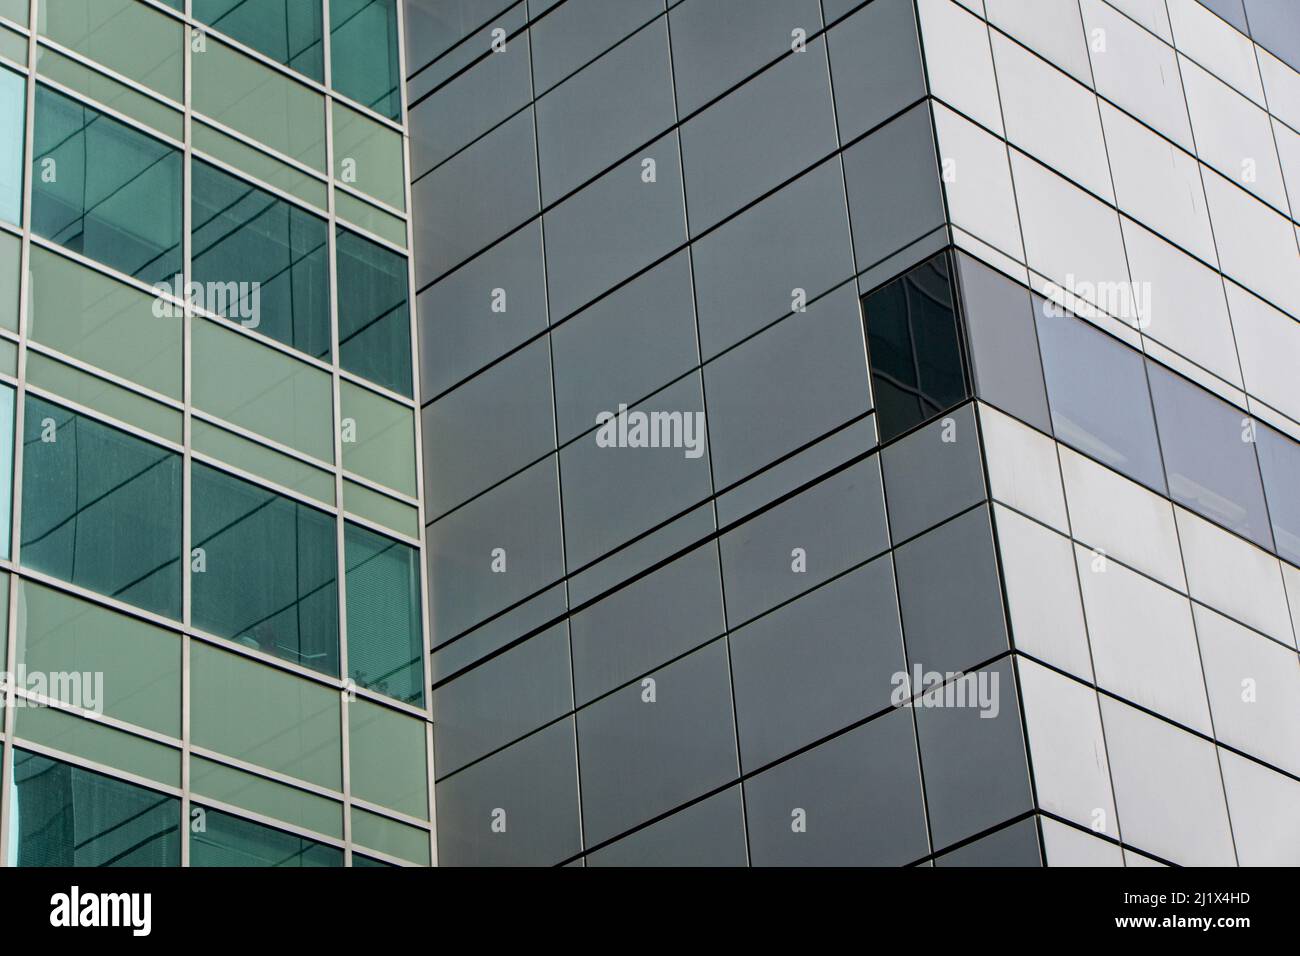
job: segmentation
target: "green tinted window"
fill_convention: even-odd
[[[332,382],[329,373],[209,320],[196,319],[192,326],[193,370],[193,403],[197,408],[326,462],[333,462],[332,405]],[[231,382],[240,382],[240,388],[231,388]]]
[[[102,687],[89,689],[100,699],[90,703],[87,689],[70,682],[59,688],[51,687],[50,698],[100,711],[106,715],[175,737],[181,735],[181,643],[179,635],[28,580],[20,583],[16,661],[30,673],[102,674]]]
[[[342,448],[344,468],[409,496],[416,496],[416,478],[414,423],[413,410],[350,382],[342,381],[340,385],[341,416],[344,424]]]
[[[17,332],[19,305],[19,281],[21,245],[20,240],[8,233],[0,232],[0,327]]]
[[[423,721],[362,699],[358,699],[349,705],[349,749],[352,793],[354,797],[420,818],[427,818],[427,775],[425,725]]]
[[[325,221],[204,162],[193,162],[192,205],[193,277],[203,295],[201,305],[209,312],[222,315],[318,358],[330,355],[328,229]]]
[[[196,462],[192,470],[192,545],[203,552],[191,558],[192,615],[195,626],[281,658],[335,676],[339,668],[336,524],[331,516]]]
[[[104,370],[175,399],[182,397],[182,374],[183,321],[172,314],[170,306],[127,284],[118,282],[61,255],[33,246],[30,259],[31,286],[29,335],[35,340]]]
[[[23,469],[22,563],[26,566],[176,619],[180,616],[181,456],[29,394],[26,400]]]
[[[323,211],[327,208],[327,189],[324,182],[208,125],[196,120],[192,125],[193,147],[245,172],[258,179],[291,194]]]
[[[10,792],[10,856],[20,866],[180,866],[180,801],[172,797],[20,749],[15,751],[13,786]]]
[[[334,800],[214,761],[192,755],[190,782],[192,791],[209,799],[232,805],[300,827],[341,839],[343,835],[343,805]]]
[[[16,224],[20,223],[23,185],[23,152],[26,85],[22,77],[6,69],[0,69],[0,219]]]
[[[26,369],[28,384],[54,392],[69,400],[178,444],[183,441],[183,416],[181,411],[149,399],[140,394],[29,348]]]
[[[37,46],[37,67],[40,75],[82,93],[98,103],[108,106],[179,140],[184,136],[182,113],[135,89],[56,51],[43,46]]]
[[[317,170],[325,171],[325,114],[324,97],[304,85],[208,36],[202,50],[192,53],[192,105],[195,110]]]
[[[26,26],[28,22],[28,0],[0,0],[0,15]]]
[[[396,0],[331,0],[330,11],[332,85],[335,90],[392,119],[400,118],[400,76]]]
[[[126,77],[178,101],[183,98],[183,28],[179,22],[133,0],[58,0],[41,4],[38,13],[38,27],[41,33]]]
[[[260,0],[251,3],[246,0],[194,0],[192,7],[193,17],[281,63],[291,67],[319,82],[323,81],[322,11],[319,0]]]
[[[341,789],[340,695],[337,691],[262,663],[198,642],[191,643],[191,728],[192,744],[335,790]]]
[[[362,485],[345,479],[343,485],[344,508],[350,513],[412,537],[418,537],[420,532],[418,510],[412,506]]]
[[[339,229],[337,236],[337,267],[340,363],[343,368],[406,396],[412,395],[407,262],[404,257],[346,230]]]
[[[404,209],[403,144],[401,134],[362,113],[335,102],[333,106],[335,177],[398,209]]]
[[[341,849],[211,809],[196,807],[190,830],[190,864],[197,867],[342,867],[344,854]]]
[[[242,470],[263,477],[284,487],[300,492],[328,505],[334,504],[335,486],[332,474],[281,452],[198,418],[193,418],[191,424],[191,439],[196,453],[209,455]]]
[[[37,91],[32,188],[32,226],[35,233],[144,281],[171,281],[180,269],[181,216],[181,154],[171,147],[70,98],[41,86]]]
[[[19,709],[16,719],[16,734],[28,741],[174,787],[180,787],[181,751],[164,744],[120,730],[106,724],[51,707],[30,706]]]
[[[7,385],[0,385],[0,556],[9,557],[10,551],[12,492],[14,447],[15,391]]]
[[[351,815],[353,842],[392,856],[426,866],[430,863],[429,835],[426,831],[354,806]]]
[[[419,567],[416,549],[350,523],[345,526],[345,545],[348,653],[350,676],[361,686],[407,702],[422,705],[424,680]]]

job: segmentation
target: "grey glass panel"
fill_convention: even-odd
[[[598,413],[617,409],[620,403],[636,403],[694,366],[698,360],[689,256],[681,252],[608,295],[556,328],[551,337],[555,368],[554,383],[561,443],[596,426]]]
[[[966,706],[921,706],[915,709],[932,839],[939,850],[1032,808],[1032,798],[1016,691],[1009,662],[1003,661],[984,671],[964,676]],[[990,703],[989,707],[970,706],[970,701]],[[958,703],[962,698],[954,691],[951,699]]]
[[[343,850],[208,808],[196,807],[196,822],[191,825],[190,848],[190,865],[198,867],[341,867],[343,863]]]
[[[859,270],[865,269],[925,235],[946,221],[929,109],[920,105],[846,150],[843,157],[857,265]]]
[[[427,502],[430,515],[438,516],[555,449],[549,345],[543,337],[501,361],[422,409]]]
[[[417,296],[418,334],[421,370],[422,399],[428,401],[547,326],[545,287],[540,221],[524,227]]]
[[[26,399],[23,462],[22,562],[26,566],[170,617],[181,617],[181,456],[29,394]]]
[[[424,700],[424,653],[421,620],[421,586],[418,550],[352,523],[345,524],[346,591],[348,659],[350,676],[361,686],[422,707]]]
[[[544,17],[538,17],[544,6],[534,1],[529,6],[530,15],[535,18],[530,33],[533,49],[533,73],[536,91],[543,92],[631,33],[638,27],[664,11],[664,0],[623,0],[613,3],[603,0],[569,0]]]
[[[926,89],[913,6],[908,0],[881,0],[870,4],[830,30],[828,37],[830,61],[841,141],[848,141],[882,122],[900,109],[924,96]]]
[[[883,551],[888,543],[878,458],[874,457],[838,472],[723,535],[720,542],[729,622],[734,625]]]
[[[412,395],[411,338],[406,257],[341,228],[336,237],[339,340],[339,362],[343,368],[408,397]]]
[[[442,166],[413,184],[412,195],[416,226],[415,246],[419,251],[416,264],[418,285],[425,285],[535,215],[539,208],[532,110],[527,110],[505,123]],[[493,197],[490,203],[483,202],[485,196]]]
[[[931,259],[865,297],[863,301],[873,394],[881,440],[885,442],[961,402],[970,395],[960,328],[954,309],[949,260],[945,253]]]
[[[575,695],[579,705],[723,633],[724,629],[720,573],[716,543],[710,542],[617,591],[570,618]]]
[[[1256,425],[1256,440],[1259,459],[1277,553],[1291,563],[1300,566],[1300,493],[1300,445],[1287,437],[1267,427]]]
[[[434,632],[443,641],[563,576],[558,484],[554,457],[533,466],[479,498],[429,526],[427,534],[427,553]],[[494,562],[505,571],[493,572]]]
[[[1245,15],[1243,11],[1243,0],[1198,0],[1203,5],[1214,12],[1243,33],[1249,33]]]
[[[328,227],[324,220],[197,159],[192,165],[192,247],[194,281],[204,284],[203,307],[317,357],[328,357],[330,350]]]
[[[436,688],[432,696],[436,735],[435,767],[442,777],[532,731],[572,709],[572,699],[567,628],[561,624],[531,638]]]
[[[893,675],[906,669],[891,562],[884,556],[731,633],[732,672],[743,770],[751,771],[890,705]]]
[[[530,41],[528,32],[519,32],[525,21],[525,5],[522,1],[501,16],[479,27],[473,36],[442,59],[412,78],[407,91],[412,104],[409,115],[413,177],[418,177],[442,163],[527,104],[532,99],[529,74]],[[507,31],[504,51],[500,49],[496,30]]]
[[[854,273],[842,173],[837,159],[822,164],[736,217],[694,245],[693,256],[699,315],[701,349],[706,360],[777,319],[792,312],[797,288],[803,290],[805,301],[818,298]]]
[[[934,865],[942,867],[1034,867],[1043,865],[1039,844],[1036,818],[1030,817],[937,858]]]
[[[315,0],[260,0],[256,3],[249,3],[244,0],[193,0],[192,15],[197,19],[265,54],[278,62],[289,66],[319,82],[323,80],[322,8]]]
[[[1048,304],[1035,295],[1034,300],[1047,389],[1057,438],[1141,483],[1162,492],[1165,486],[1143,362],[1139,354],[1073,315],[1047,315]]]
[[[32,188],[32,230],[37,234],[145,281],[171,281],[181,268],[181,152],[72,99],[42,86],[37,86]]]
[[[964,253],[957,253],[958,273],[962,312],[970,344],[976,395],[1045,432],[1051,429],[1030,295],[1026,288]]]
[[[985,498],[982,457],[973,404],[967,404],[940,420],[931,422],[884,449],[881,456],[892,539],[896,542],[910,538]]]
[[[588,855],[588,866],[746,866],[747,856],[744,817],[740,787],[731,787]]]
[[[198,627],[284,659],[335,676],[338,672],[337,569],[335,521],[331,516],[196,462],[192,468],[193,547],[203,549],[202,572],[195,565],[191,578],[194,623]]]
[[[392,119],[400,119],[401,105],[397,0],[330,0],[331,81],[334,89]]]
[[[626,413],[627,443],[614,433],[623,428],[616,417],[561,451],[564,498],[565,550],[570,568],[577,568],[599,557],[620,544],[707,499],[711,492],[700,377],[696,373],[662,391]],[[639,415],[646,416],[641,430],[647,441],[654,437],[659,447],[632,444]],[[604,410],[617,417],[619,408]],[[625,506],[635,500],[635,509]],[[611,438],[619,443],[610,447]]]
[[[1008,642],[992,535],[987,507],[981,507],[949,522],[896,549],[895,559],[909,665],[929,671],[949,672],[969,668],[1007,649]]]
[[[697,235],[753,199],[831,153],[837,147],[824,41],[821,37],[808,42],[806,52],[789,55],[682,126],[681,132],[692,235]]]
[[[821,14],[816,0],[695,0],[687,3],[672,3],[670,16],[673,45],[674,69],[679,109],[683,116],[694,112],[709,101],[765,65],[792,50],[794,29],[803,29],[805,37],[815,34],[821,28]]]
[[[748,780],[744,785],[752,862],[755,866],[902,865],[926,855],[928,851],[916,742],[909,713],[896,710]]]
[[[675,121],[666,21],[661,19],[643,29],[540,99],[536,105],[539,165],[541,170],[543,204],[549,205],[656,135],[671,127]]]
[[[1185,379],[1156,364],[1147,363],[1170,495],[1196,512],[1247,537],[1269,549],[1273,544],[1254,444],[1248,440],[1251,421],[1245,414]]]
[[[1300,7],[1289,0],[1245,0],[1245,11],[1249,19],[1250,33],[1255,41],[1275,54],[1296,70],[1300,70]],[[1219,0],[1220,6],[1225,0]]]
[[[487,865],[539,866],[556,864],[581,850],[574,727],[570,717],[436,784],[439,865]]]
[[[14,752],[13,786],[8,795],[10,819],[10,862],[20,866],[94,867],[98,866],[156,867],[180,865],[180,803],[178,799],[17,748]]]
[[[569,315],[609,288],[647,266],[685,241],[686,233],[683,210],[681,170],[676,133],[659,140],[551,210],[545,216],[546,251],[552,321]],[[642,182],[643,160],[655,160],[655,181]]]
[[[727,651],[724,638],[584,708],[578,715],[578,744],[582,785],[583,827],[588,843],[599,843],[730,781],[737,776],[736,742],[728,684]]]

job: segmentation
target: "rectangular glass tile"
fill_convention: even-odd
[[[56,42],[100,63],[114,71],[177,101],[183,99],[184,31],[180,22],[133,0],[59,0],[38,6],[38,31]]]
[[[249,3],[244,0],[193,0],[192,16],[275,60],[294,69],[319,82],[323,81],[323,29],[321,4],[315,0],[263,0],[257,3]]]
[[[409,546],[350,523],[345,526],[345,547],[348,657],[350,676],[361,686],[421,707],[424,703],[424,653],[421,624],[421,584],[418,552]]]
[[[198,418],[193,418],[191,424],[191,439],[194,452],[208,455],[285,487],[305,494],[327,505],[334,505],[335,489],[333,475],[307,463]]]
[[[121,112],[178,140],[184,138],[183,114],[104,74],[92,69],[56,51],[43,46],[37,46],[37,67],[39,74],[65,86],[69,87],[104,105]]]
[[[260,180],[295,196],[325,212],[327,205],[327,188],[324,182],[196,119],[192,125],[193,148],[242,170]]]
[[[347,381],[340,381],[340,396],[343,440],[342,447],[344,469],[413,497],[417,494],[416,485],[414,418],[413,410]]]
[[[336,101],[333,106],[333,117],[335,177],[341,182],[346,183],[397,209],[404,209],[403,141],[400,132]]]
[[[30,349],[27,358],[27,380],[31,384],[57,393],[61,396],[178,444],[183,441],[183,416],[181,412],[127,389]]]
[[[408,270],[406,258],[340,227],[336,242],[338,298],[339,360],[342,367],[403,395],[412,396],[411,339],[408,294]]]
[[[341,839],[343,835],[342,805],[334,800],[198,756],[191,756],[190,787],[197,794]]]

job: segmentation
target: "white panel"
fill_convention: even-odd
[[[1211,170],[1205,169],[1204,180],[1222,270],[1258,292],[1285,310],[1300,315],[1300,254],[1297,250],[1293,223]]]
[[[1091,73],[1077,0],[987,0],[987,20],[1074,76],[1083,83],[1091,85]]]
[[[995,132],[1002,133],[1002,124],[986,23],[949,0],[920,0],[918,7],[923,46],[932,93]]]
[[[1089,551],[1077,548],[1079,575],[1098,685],[1144,707],[1209,735],[1211,726],[1190,603],[1186,597],[1112,561],[1095,568]]]
[[[1294,129],[1300,129],[1300,74],[1282,61],[1256,44],[1256,51],[1267,97],[1270,112],[1285,122]]]
[[[1070,539],[1015,513],[995,504],[999,545],[1015,648],[1091,682],[1092,670]]]
[[[1044,846],[1048,866],[1082,867],[1122,867],[1124,863],[1122,849],[1116,845],[1052,819],[1044,817],[1041,821]]]
[[[1256,629],[1287,643],[1291,643],[1291,623],[1277,558],[1180,507],[1175,507],[1191,596]]]
[[[1102,549],[1111,556],[1180,590],[1186,589],[1172,505],[1168,500],[1071,450],[1061,447],[1061,464],[1074,537],[1089,547]]]
[[[1196,606],[1196,622],[1217,740],[1300,776],[1300,659],[1292,648],[1275,643],[1202,606]]]
[[[1068,528],[1055,440],[986,405],[980,404],[979,410],[992,496],[1050,525],[1063,533],[1068,533]]]
[[[1226,289],[1246,390],[1294,419],[1300,420],[1300,335],[1300,324],[1288,316],[1234,283],[1227,282]]]
[[[1095,690],[1022,658],[1019,670],[1031,756],[1040,807],[1088,827],[1104,826],[1103,833],[1118,838],[1105,744]]]
[[[1164,0],[1106,0],[1112,5],[1146,28],[1159,36],[1167,42],[1172,42],[1172,35],[1170,31],[1168,17]]]
[[[1117,805],[1124,842],[1181,865],[1200,866],[1233,866],[1235,859],[1214,744],[1103,695],[1101,704]]]
[[[940,158],[945,170],[944,182],[951,218],[954,223],[1003,252],[1019,259],[1024,257],[1005,143],[937,102],[934,111]]]
[[[1240,864],[1244,866],[1300,866],[1300,783],[1233,753],[1220,750],[1220,759]]]
[[[1114,199],[1095,93],[996,32],[993,36],[993,49],[1008,139],[1081,185],[1109,200]]]
[[[1251,40],[1195,0],[1167,0],[1175,45],[1181,51],[1255,101],[1263,103],[1263,91]]]

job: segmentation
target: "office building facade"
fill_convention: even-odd
[[[4,123],[0,205],[0,421],[3,425],[4,740],[1,857],[7,865],[427,865],[434,860],[420,494],[399,13],[392,1],[6,0],[0,6],[0,122]]]
[[[1300,10],[1271,0],[517,0],[409,0],[405,15],[432,665],[438,855],[441,865],[1252,865],[1300,862],[1300,378],[1300,206]]]

